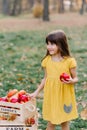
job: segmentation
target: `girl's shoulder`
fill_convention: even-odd
[[[66,58],[65,58],[67,63],[70,67],[71,68],[78,66],[77,65],[76,59],[73,57],[68,57]]]
[[[66,61],[70,62],[71,61],[75,61],[75,58],[70,56],[69,57],[65,57]]]
[[[45,67],[50,58],[50,55],[47,56],[43,59],[41,64],[43,68],[44,67]]]

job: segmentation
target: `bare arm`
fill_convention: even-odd
[[[76,67],[70,69],[71,76],[69,80],[67,81],[63,80],[64,83],[72,84],[76,84],[74,83],[78,82],[78,79],[76,71]]]
[[[35,91],[36,92],[31,93],[30,96],[33,97],[37,97],[39,93],[44,87],[46,79],[46,74],[47,76],[45,68],[44,70],[45,74],[44,77],[38,87]]]
[[[71,73],[72,83],[74,83],[78,82],[78,76],[77,78],[76,68],[71,68],[70,71]]]

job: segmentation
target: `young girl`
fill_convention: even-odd
[[[70,56],[67,40],[65,33],[61,30],[57,30],[52,32],[47,35],[46,40],[47,53],[45,57],[42,61],[42,66],[44,69],[45,74],[40,84],[34,93],[31,94],[31,96],[36,97],[43,88],[44,88],[44,92],[43,109],[43,119],[48,121],[47,128],[46,130],[55,130],[55,126],[59,124],[61,125],[62,129],[63,130],[69,130],[69,121],[78,117],[76,105],[75,94],[74,89],[74,85],[78,80],[76,72],[76,62],[74,58]],[[62,79],[62,82],[60,79],[60,75],[63,73],[69,74],[70,78],[66,80]]]

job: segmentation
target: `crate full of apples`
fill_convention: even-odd
[[[35,98],[31,98],[28,93],[24,90],[22,90],[18,91],[17,89],[13,89],[13,90],[8,91],[7,95],[4,97],[0,97],[0,124],[9,125],[25,125],[33,128],[35,126],[34,130],[35,129],[36,130],[37,122],[38,115],[36,107],[36,100]]]

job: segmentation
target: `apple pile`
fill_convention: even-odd
[[[31,98],[27,93],[25,90],[21,90],[19,91],[16,89],[12,89],[14,90],[10,90],[5,97],[0,97],[0,101],[2,101],[14,103],[24,103],[30,100],[31,100]]]
[[[60,80],[63,81],[63,80],[68,81],[70,78],[71,77],[67,74],[66,73],[62,73],[60,76]]]

